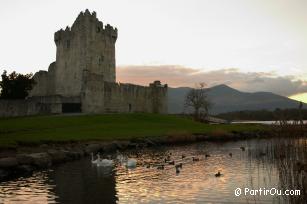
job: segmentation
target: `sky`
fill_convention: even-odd
[[[159,79],[173,87],[184,86],[193,86],[197,82],[204,81],[211,86],[221,82],[243,91],[269,91],[286,96],[292,96],[299,100],[303,100],[307,93],[307,0],[152,0],[75,0],[71,1],[49,0],[0,0],[0,71],[6,70],[10,72],[14,70],[23,73],[35,72],[39,70],[47,70],[50,63],[55,61],[56,49],[53,39],[54,32],[67,26],[71,26],[78,14],[86,9],[97,12],[97,17],[102,21],[118,28],[118,38],[116,46],[117,80],[123,82],[131,82],[139,84],[148,84],[150,80]]]

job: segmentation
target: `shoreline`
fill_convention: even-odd
[[[259,130],[257,131],[246,131],[240,132],[234,131],[230,133],[212,134],[200,134],[186,135],[168,136],[148,138],[138,138],[127,140],[99,141],[75,142],[55,143],[47,143],[36,146],[19,146],[14,149],[0,149],[0,182],[11,180],[23,176],[30,176],[35,171],[46,169],[54,166],[88,157],[92,152],[95,153],[100,152],[104,154],[114,153],[118,150],[123,151],[131,149],[139,149],[164,145],[168,146],[173,145],[186,144],[205,141],[216,142],[226,142],[239,140],[269,138],[276,137],[275,134],[268,130]]]

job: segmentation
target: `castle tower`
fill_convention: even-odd
[[[167,85],[162,85],[160,81],[156,81],[148,87],[130,84],[116,83],[115,60],[115,45],[117,38],[117,29],[109,25],[104,26],[102,22],[97,19],[95,12],[91,13],[87,10],[85,12],[81,12],[71,27],[67,27],[58,31],[54,34],[54,39],[56,46],[56,61],[50,64],[48,71],[39,71],[33,76],[36,84],[29,94],[29,98],[35,105],[30,111],[38,113],[67,113],[71,112],[94,113],[141,112],[167,113]]]
[[[67,27],[56,32],[54,36],[57,51],[56,52],[55,87],[55,94],[65,96],[75,96],[81,94],[83,75],[84,71],[99,75],[103,75],[103,80],[109,82],[116,82],[115,69],[115,43],[117,39],[117,29],[107,24],[105,27],[102,22],[97,19],[95,12],[91,13],[87,10],[85,12],[81,12],[73,24],[71,28]]]

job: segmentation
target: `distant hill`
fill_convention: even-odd
[[[298,108],[299,102],[280,95],[275,94],[268,92],[258,92],[252,93],[242,92],[232,88],[226,85],[220,85],[209,88],[208,92],[208,96],[210,100],[214,105],[210,111],[211,114],[217,114],[221,113],[237,111],[246,110],[264,110],[262,109],[270,110],[274,110],[277,108],[283,109],[288,108]],[[191,88],[187,87],[182,87],[178,88],[168,88],[168,107],[169,113],[182,113],[184,108],[184,99],[187,93]],[[304,104],[305,109],[307,104]]]

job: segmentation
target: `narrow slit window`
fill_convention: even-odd
[[[102,64],[104,60],[104,56],[102,54],[100,57],[99,55],[98,61],[98,65],[101,65]]]
[[[67,40],[66,43],[66,48],[70,48],[70,40]]]

